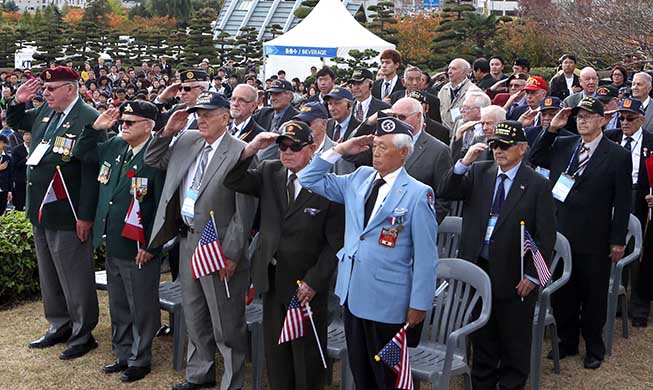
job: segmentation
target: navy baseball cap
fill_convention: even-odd
[[[559,110],[563,108],[563,103],[561,99],[557,97],[553,96],[548,96],[540,102],[540,111],[551,110],[556,109],[554,110]]]
[[[288,139],[295,144],[308,145],[314,143],[313,134],[311,129],[305,122],[296,120],[292,120],[282,124],[279,130],[281,134],[276,138],[276,143],[281,143],[284,139]]]
[[[618,112],[630,112],[642,115],[645,115],[645,111],[643,109],[641,100],[630,98],[625,98],[619,105],[617,109]]]
[[[327,119],[328,115],[326,110],[323,104],[318,101],[314,102],[310,102],[305,104],[301,107],[300,112],[292,119],[300,120],[309,123],[316,119]]]
[[[412,132],[414,127],[398,119],[391,116],[385,116],[379,115],[377,122],[377,127],[375,132],[375,136],[381,136],[395,134],[408,134],[412,139],[413,135]]]
[[[278,79],[271,82],[270,88],[267,89],[266,92],[276,93],[285,92],[293,92],[292,84],[289,81],[285,80],[280,80]]]
[[[611,85],[604,85],[597,88],[596,93],[597,98],[602,102],[606,102],[606,103],[612,100],[613,99],[618,98],[619,90],[615,87]]]
[[[223,108],[230,109],[230,103],[223,95],[216,92],[204,91],[198,97],[196,101],[196,105],[186,110],[190,113],[196,112],[197,110],[202,109],[210,110],[219,108]]]
[[[341,99],[346,99],[352,101],[353,101],[353,96],[350,90],[346,88],[344,88],[340,86],[334,86],[330,92],[326,95],[324,97],[325,100],[332,98],[340,100]]]

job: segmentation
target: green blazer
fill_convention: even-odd
[[[55,201],[44,206],[41,223],[38,222],[39,209],[55,172],[57,164],[59,165],[70,197],[79,219],[93,222],[97,203],[98,185],[97,179],[98,169],[97,164],[82,161],[73,147],[69,160],[66,156],[52,152],[52,144],[57,136],[80,142],[82,137],[82,132],[85,126],[93,123],[99,114],[96,110],[78,98],[72,109],[57,129],[53,137],[49,151],[45,154],[37,166],[28,166],[27,173],[27,187],[26,214],[33,225],[55,230],[75,230],[76,222],[70,207],[68,200]],[[52,109],[48,107],[47,102],[38,108],[27,110],[24,104],[15,104],[13,98],[8,105],[6,120],[13,129],[30,129],[33,137],[30,146],[30,154],[42,142],[50,119],[54,113]]]
[[[141,216],[145,233],[146,243],[149,242],[155,215],[161,194],[166,172],[143,164],[143,157],[150,142],[149,139],[144,146],[123,169],[129,145],[119,135],[103,143],[100,138],[95,149],[91,141],[102,133],[89,126],[84,131],[84,142],[78,144],[77,152],[83,155],[83,159],[90,161],[95,160],[98,164],[99,174],[97,178],[99,186],[99,195],[93,233],[93,246],[98,247],[106,239],[107,255],[123,259],[133,259],[137,252],[137,243],[133,240],[122,237],[122,232],[125,225],[124,221],[133,197],[130,192],[132,180],[127,176],[126,171],[133,170],[135,178],[147,178],[147,190],[145,194],[139,201]],[[148,248],[146,244],[140,246],[152,253],[157,254],[161,248]],[[102,166],[110,167],[109,173]],[[100,182],[101,175],[105,175],[104,179]]]

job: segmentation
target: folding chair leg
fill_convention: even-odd
[[[543,341],[545,329],[543,322],[533,325],[533,331],[531,349],[531,359],[530,366],[531,372],[530,376],[531,390],[538,390],[539,386],[541,367],[541,360]]]
[[[557,326],[555,323],[549,326],[551,330],[552,348],[554,360],[554,373],[560,374],[560,360],[559,345],[559,341],[557,331]]]
[[[170,321],[173,328],[173,368],[177,371],[183,371],[185,360],[185,352],[184,354],[186,335],[186,326],[182,308],[175,313],[170,313]]]
[[[625,295],[621,295],[623,296],[620,296],[621,303],[622,317],[622,334],[623,338],[628,338],[629,334],[628,313],[628,305],[627,300]]]

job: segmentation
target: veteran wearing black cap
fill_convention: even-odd
[[[303,337],[279,345],[279,340],[290,300],[297,289],[296,280],[303,281],[296,295],[301,303],[310,302],[314,321],[323,350],[326,350],[327,330],[327,298],[331,280],[337,264],[336,252],[343,246],[344,214],[342,206],[302,187],[296,176],[309,164],[317,147],[310,129],[304,121],[293,120],[282,125],[279,135],[269,132],[259,134],[242,152],[240,161],[225,178],[225,185],[233,190],[258,197],[261,204],[261,219],[258,244],[252,265],[252,278],[256,291],[263,294],[263,321],[266,364],[271,389],[279,390],[294,389],[320,389],[324,387],[326,375],[313,332],[308,329]],[[255,153],[274,142],[279,145],[281,159],[263,161],[256,166],[250,167]],[[305,120],[312,111],[301,111]],[[324,106],[319,102],[312,102],[310,107]]]
[[[222,389],[240,389],[244,388],[244,363],[247,347],[245,316],[245,302],[249,284],[249,260],[246,255],[247,243],[256,208],[255,199],[227,189],[223,183],[225,175],[238,161],[246,144],[226,132],[229,120],[229,103],[224,96],[214,92],[203,92],[197,99],[196,105],[188,110],[178,110],[172,115],[165,128],[156,134],[146,150],[145,163],[157,169],[168,170],[148,246],[159,247],[179,233],[180,239],[180,257],[179,276],[183,289],[184,315],[189,337],[186,382],[173,386],[174,390],[188,390],[215,385],[216,378],[215,353],[219,350],[224,359],[224,371],[222,377]],[[210,217],[213,211],[226,268],[195,278],[191,269],[191,259]],[[190,114],[197,114],[199,131],[185,131],[171,147],[170,140],[183,128]],[[226,294],[224,280],[228,281],[230,297]]]
[[[153,128],[158,114],[158,108],[152,103],[140,101],[128,101],[116,108],[110,108],[97,118],[94,124],[84,129],[85,133],[90,133],[88,139],[97,139],[97,135],[118,123],[120,134],[107,141],[95,145],[85,142],[78,144],[78,151],[99,164],[98,180],[100,189],[93,233],[93,244],[96,248],[106,241],[106,260],[107,282],[112,329],[112,350],[116,356],[116,361],[104,367],[102,372],[109,374],[124,371],[120,378],[124,383],[141,379],[150,372],[152,341],[160,325],[159,294],[160,261],[153,257],[160,252],[147,244],[150,238],[156,210],[164,183],[165,173],[158,169],[145,165],[143,161],[145,150],[150,142]],[[126,220],[137,201],[143,231],[140,235],[129,235]]]
[[[259,112],[254,115],[254,120],[263,128],[267,131],[278,133],[278,130],[282,124],[292,119],[299,111],[291,105],[294,96],[292,86],[290,82],[286,80],[274,80],[266,91],[269,96],[271,106],[262,108]],[[275,159],[279,158],[278,144],[272,144],[267,148],[260,151],[258,156],[259,160]]]
[[[154,130],[157,131],[163,128],[172,114],[176,111],[185,109],[194,106],[198,97],[203,91],[208,91],[210,84],[209,77],[205,71],[194,69],[180,70],[180,82],[171,84],[162,91],[157,97],[154,102],[161,111],[157,124]],[[182,132],[189,129],[197,129],[197,119],[194,114],[188,117]],[[167,111],[163,112],[164,108]]]
[[[596,98],[603,103],[605,114],[605,122],[604,129],[615,129],[620,127],[619,115],[616,111],[617,107],[619,104],[619,90],[615,87],[611,85],[605,85],[597,88],[596,93]]]
[[[538,274],[531,256],[526,254],[521,274],[520,222],[524,221],[526,229],[533,238],[546,262],[550,263],[555,242],[554,205],[548,181],[532,169],[523,161],[528,149],[525,135],[520,123],[515,121],[505,121],[497,123],[494,136],[486,143],[473,144],[464,157],[448,172],[439,189],[439,195],[448,199],[463,201],[463,224],[459,257],[472,261],[487,272],[492,283],[492,310],[489,322],[472,336],[474,355],[472,370],[473,389],[495,390],[498,386],[503,389],[523,389],[529,374],[533,312],[537,298]],[[476,161],[489,148],[493,150],[494,160]]]
[[[603,136],[602,127],[604,113],[603,104],[595,98],[585,97],[573,108],[565,107],[553,118],[546,132],[541,135],[533,146],[530,156],[530,163],[550,170],[549,176],[557,206],[557,230],[569,240],[572,250],[572,279],[553,295],[552,302],[560,340],[560,358],[578,354],[580,330],[585,340],[584,368],[595,369],[600,366],[605,354],[602,330],[605,322],[607,306],[607,293],[611,264],[623,258],[625,240],[630,211],[632,161],[629,153],[623,148]],[[558,130],[564,126],[571,115],[576,115],[576,122],[579,136],[558,136]]]
[[[27,204],[26,215],[32,223],[39,271],[40,287],[49,328],[44,337],[31,343],[29,348],[47,348],[59,343],[67,342],[67,349],[60,354],[60,359],[71,359],[79,357],[96,348],[97,344],[91,333],[98,322],[98,306],[95,284],[90,236],[96,209],[98,185],[96,164],[83,162],[73,147],[80,139],[85,126],[94,122],[99,113],[80,98],[78,90],[79,73],[72,68],[59,66],[43,70],[40,75],[41,80],[32,79],[21,85],[9,103],[7,111],[7,121],[11,127],[31,130],[30,157],[27,162]],[[69,201],[64,200],[42,204],[58,166],[67,188]],[[37,108],[28,110],[26,105],[42,87],[46,102]]]
[[[547,96],[539,103],[539,110],[530,110],[523,114],[519,119],[523,126],[525,126],[524,130],[528,141],[529,146],[532,146],[540,134],[548,128],[553,118],[563,107],[563,102],[560,98],[552,96]],[[561,128],[558,133],[562,136],[575,135],[571,132]],[[539,115],[540,120],[538,125],[533,125],[535,116]]]
[[[372,88],[375,78],[371,71],[365,68],[360,68],[355,70],[349,80],[349,84],[353,97],[355,98],[353,106],[352,114],[357,121],[362,122],[377,112],[384,109],[390,108],[390,105],[375,97],[371,93]]]
[[[405,325],[409,323],[408,344],[415,347],[419,338],[419,330],[427,311],[432,305],[435,283],[435,267],[437,263],[435,197],[432,189],[408,175],[404,165],[413,148],[412,127],[394,117],[383,117],[378,120],[375,134],[352,138],[323,153],[312,161],[298,176],[302,186],[335,202],[346,205],[345,246],[338,254],[339,260],[335,292],[344,308],[344,323],[350,364],[357,389],[394,389],[397,374],[374,359],[374,355]],[[344,176],[327,173],[343,154],[357,154],[368,149],[373,142],[373,167],[362,166],[352,173]]]

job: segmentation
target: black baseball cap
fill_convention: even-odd
[[[284,139],[288,139],[295,144],[306,145],[313,144],[314,142],[312,130],[310,128],[305,122],[297,120],[293,120],[283,123],[279,129],[280,133],[279,137],[276,139],[276,143],[281,143]]]
[[[419,90],[413,90],[407,97],[412,98],[424,104],[429,104],[429,97],[426,92]]]
[[[379,116],[377,122],[377,127],[375,132],[375,136],[381,136],[395,134],[408,134],[412,139],[413,135],[412,132],[414,127],[398,119],[391,116],[387,116],[383,112],[379,112]]]
[[[159,112],[156,106],[150,102],[144,101],[128,101],[123,103],[119,106],[119,110],[121,114],[125,114],[138,116],[144,118],[150,119],[156,121]]]
[[[608,102],[618,97],[619,91],[617,88],[612,85],[604,85],[597,88],[596,93],[597,98],[602,102]]]
[[[372,80],[376,79],[375,78],[371,71],[367,69],[363,68],[359,68],[354,71],[350,79],[349,80],[350,83],[355,82],[359,83],[362,82],[367,79]]]
[[[292,84],[288,81],[278,79],[271,82],[270,88],[267,89],[266,92],[276,93],[285,92],[293,92]]]
[[[197,110],[202,109],[210,110],[219,108],[223,108],[230,109],[230,103],[223,95],[216,92],[207,91],[203,91],[198,97],[196,101],[196,105],[186,110],[190,113],[196,112]]]
[[[515,144],[527,142],[527,139],[521,123],[517,121],[508,120],[499,122],[496,126],[494,135],[488,140],[488,144],[491,146],[496,142],[500,142],[509,145],[515,145]]]
[[[572,108],[572,115],[577,115],[579,110],[584,110],[593,113],[604,115],[604,109],[603,104],[598,99],[590,97],[585,97],[575,106],[577,107]]]
[[[185,82],[208,81],[209,79],[207,73],[201,70],[190,69],[188,70],[184,70],[180,71],[180,79],[182,83]]]

